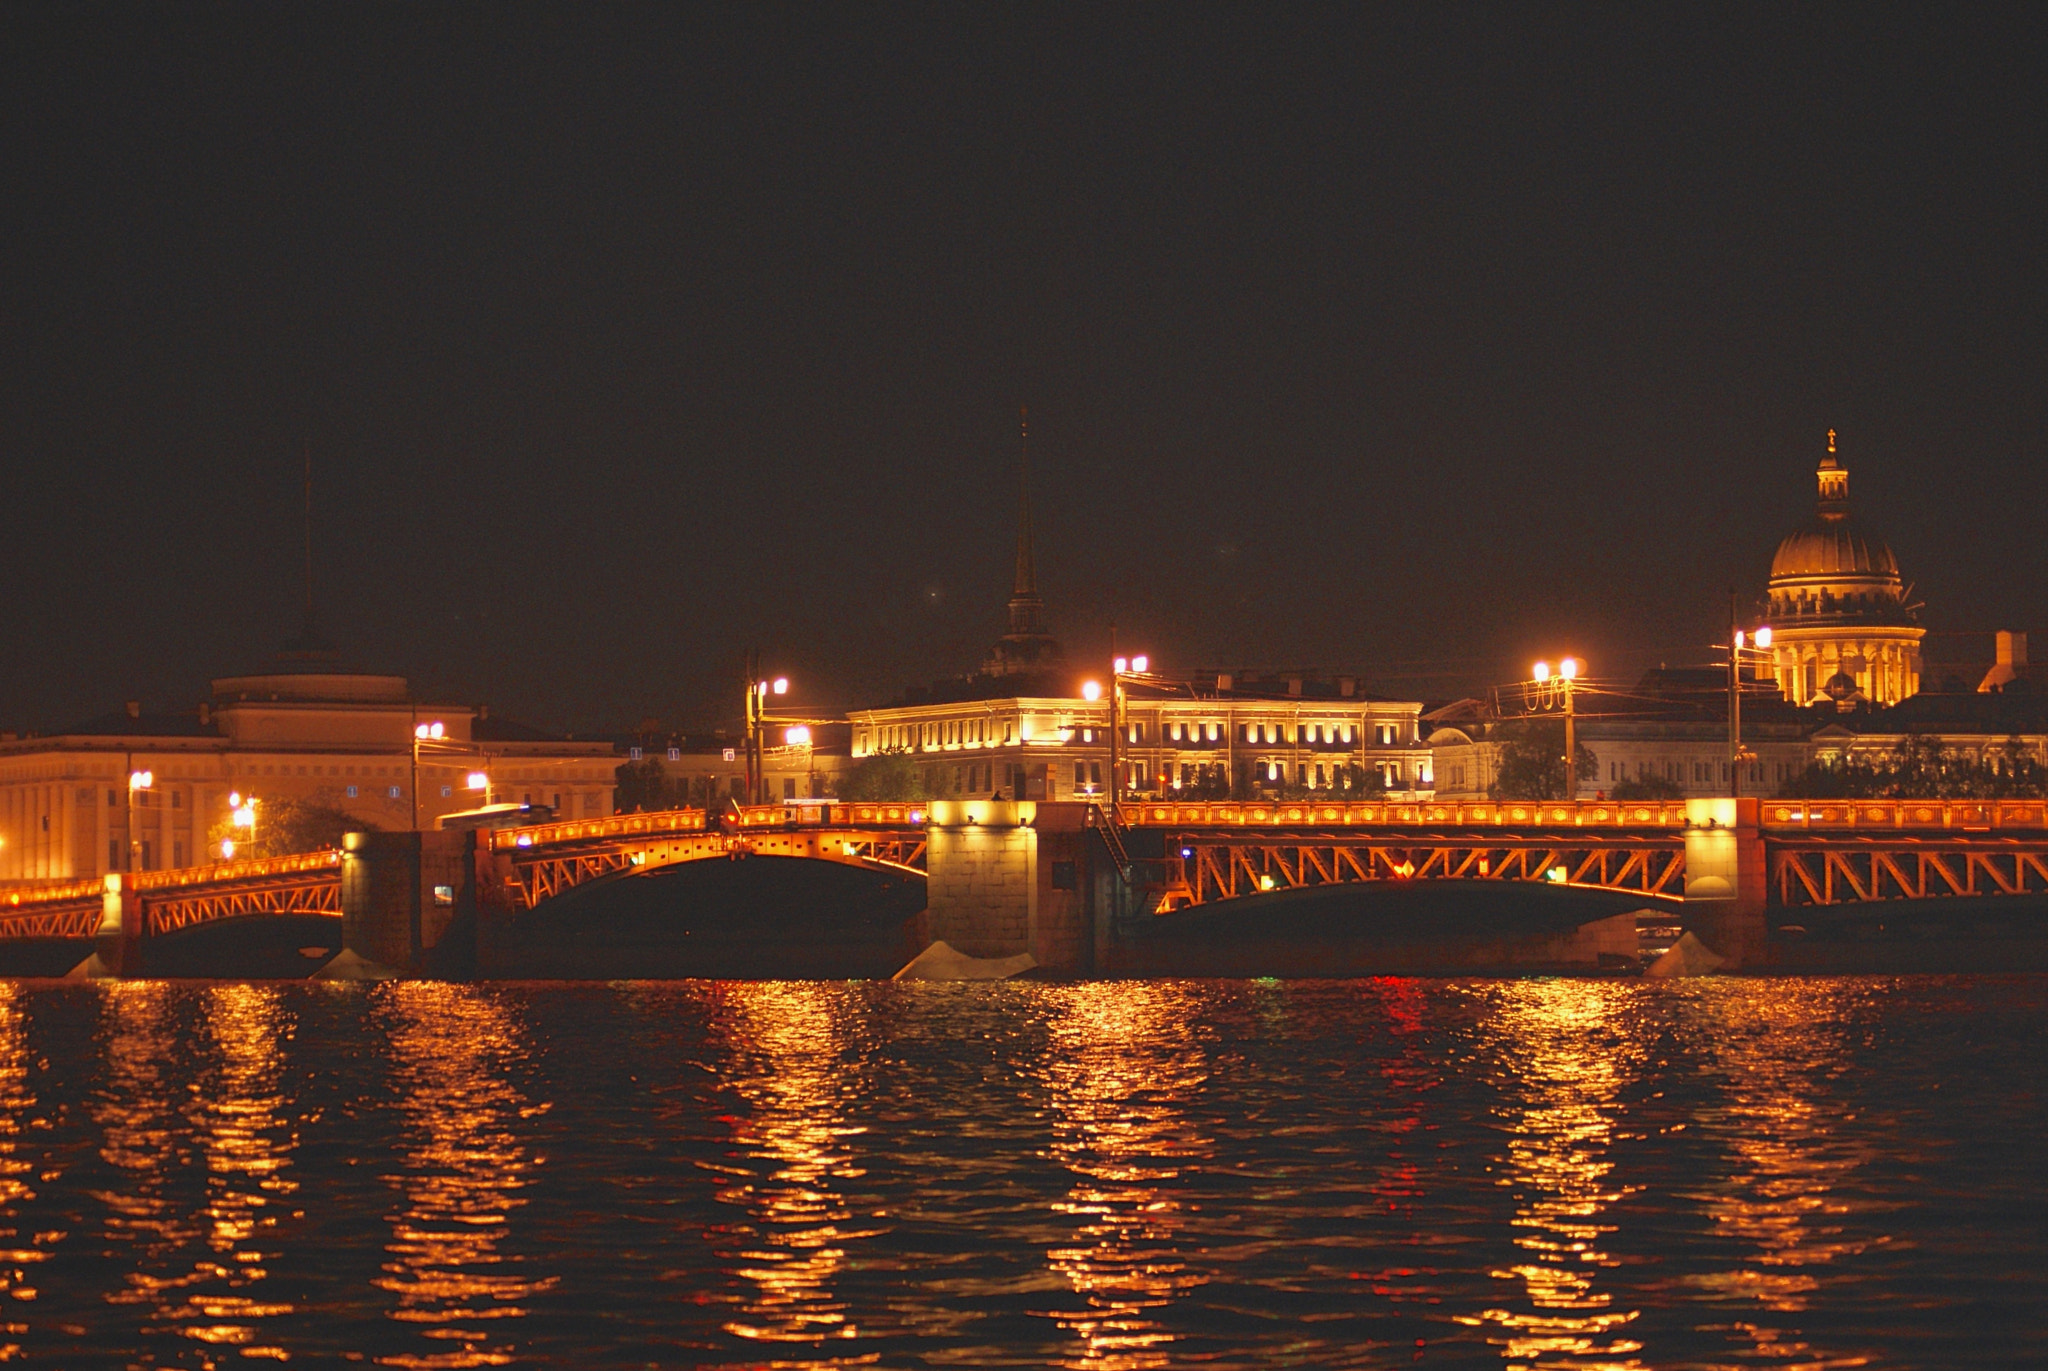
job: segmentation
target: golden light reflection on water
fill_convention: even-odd
[[[848,1262],[848,1245],[882,1230],[858,1223],[841,1186],[863,1175],[848,1141],[865,1130],[847,1123],[846,1105],[860,1083],[844,1066],[847,1027],[841,1022],[844,988],[803,982],[734,982],[721,985],[715,1023],[732,1050],[729,1083],[750,1108],[730,1119],[733,1165],[720,1167],[717,1199],[746,1213],[746,1220],[716,1229],[709,1235],[731,1271],[748,1285],[723,1329],[738,1338],[770,1344],[818,1344],[858,1338],[861,1332],[833,1285]],[[810,1366],[870,1363],[872,1356],[803,1361]]]
[[[1610,1210],[1632,1190],[1614,1180],[1609,1156],[1622,1090],[1641,1072],[1642,1050],[1620,1022],[1628,988],[1597,981],[1550,980],[1503,983],[1491,989],[1494,1009],[1482,1026],[1503,1103],[1495,1107],[1509,1133],[1499,1184],[1512,1189],[1516,1208],[1513,1242],[1523,1255],[1510,1267],[1489,1273],[1497,1280],[1519,1282],[1527,1302],[1519,1308],[1495,1307],[1458,1321],[1487,1329],[1511,1366],[1575,1368],[1590,1371],[1642,1367],[1641,1345],[1625,1331],[1641,1311],[1616,1307],[1612,1295],[1599,1287],[1599,1273],[1617,1262],[1601,1245],[1615,1230]]]
[[[57,1173],[36,1177],[37,1164],[25,1142],[24,1131],[40,1120],[30,1118],[38,1102],[28,1083],[29,1053],[20,987],[10,982],[0,982],[0,1299],[27,1302],[37,1299],[36,1272],[49,1250],[68,1236],[65,1232],[23,1230],[24,1208],[36,1199],[35,1184],[58,1180]],[[0,1341],[0,1361],[20,1356],[20,1344]],[[10,1321],[7,1326],[10,1334],[20,1329]]]
[[[179,1306],[164,1311],[186,1337],[207,1345],[234,1349],[244,1358],[289,1359],[281,1343],[264,1334],[264,1321],[294,1312],[288,1299],[261,1294],[268,1274],[264,1264],[282,1254],[267,1245],[281,1221],[294,1216],[289,1207],[299,1185],[286,1174],[297,1139],[293,1110],[280,1089],[281,1042],[290,1030],[278,988],[246,984],[210,986],[202,999],[202,1018],[219,1062],[213,1081],[186,1104],[186,1115],[207,1169],[206,1199],[199,1213],[206,1252],[193,1266],[191,1283]]]
[[[1152,1314],[1209,1279],[1190,1265],[1175,1241],[1188,1216],[1173,1184],[1188,1161],[1209,1156],[1213,1145],[1185,1116],[1207,1079],[1207,1057],[1188,1027],[1204,1014],[1192,988],[1170,984],[1087,983],[1056,991],[1047,1053],[1055,1156],[1077,1179],[1057,1211],[1081,1219],[1072,1244],[1049,1250],[1048,1263],[1086,1303],[1085,1312],[1054,1311],[1052,1317],[1079,1338],[1079,1350],[1058,1364],[1110,1371],[1145,1371],[1171,1364],[1175,1335]]]
[[[181,1250],[206,1236],[188,1213],[165,1196],[166,1183],[185,1162],[185,1121],[175,1115],[176,1104],[191,1097],[184,1085],[189,1046],[179,1038],[175,992],[166,982],[101,982],[100,1048],[105,1075],[92,1096],[91,1113],[101,1132],[100,1157],[117,1171],[117,1187],[92,1192],[107,1212],[103,1221],[105,1245],[130,1267],[119,1286],[106,1291],[109,1304],[145,1306],[167,1326],[176,1327],[188,1290],[211,1278],[211,1262],[198,1268],[166,1269]]]
[[[1723,1238],[1733,1238],[1749,1249],[1749,1259],[1732,1268],[1688,1277],[1686,1281],[1715,1303],[1758,1308],[1768,1316],[1805,1312],[1820,1286],[1814,1270],[1859,1254],[1884,1238],[1851,1238],[1842,1222],[1852,1207],[1836,1193],[1850,1174],[1870,1159],[1868,1144],[1843,1140],[1843,1125],[1853,1122],[1832,1099],[1828,1082],[1847,1064],[1841,1025],[1856,1017],[1841,981],[1783,981],[1720,984],[1694,1008],[1702,1049],[1717,1065],[1723,1079],[1718,1104],[1697,1112],[1696,1123],[1724,1142],[1730,1165],[1717,1183],[1697,1194]],[[1750,1344],[1741,1361],[1778,1360],[1813,1366],[1862,1365],[1866,1357],[1822,1354],[1785,1320],[1767,1317],[1765,1321],[1740,1320],[1717,1326]]]
[[[506,1079],[507,1066],[524,1052],[514,1022],[488,990],[459,984],[418,982],[389,985],[391,1075],[410,1132],[400,1171],[384,1178],[402,1192],[401,1208],[387,1217],[391,1230],[378,1286],[397,1298],[387,1317],[416,1329],[431,1349],[378,1356],[380,1364],[410,1367],[468,1367],[509,1364],[515,1357],[508,1323],[529,1313],[523,1301],[554,1286],[559,1277],[531,1274],[520,1255],[501,1249],[538,1163],[520,1137],[519,1121],[538,1112]]]

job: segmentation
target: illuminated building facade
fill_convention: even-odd
[[[1126,680],[1121,737],[1115,752],[1127,796],[1257,796],[1282,791],[1338,791],[1363,785],[1411,795],[1433,790],[1429,750],[1416,733],[1422,704],[1360,695],[1352,678],[1318,682],[1302,674],[1252,680],[1215,674],[1195,683],[1154,677]],[[854,759],[896,751],[914,757],[932,793],[1050,799],[1106,799],[1112,785],[1109,702],[1060,690],[1014,691],[1015,678],[981,678],[944,685],[902,704],[850,713]]]
[[[1206,673],[1190,681],[1139,673],[1123,677],[1122,737],[1112,750],[1108,672],[1097,673],[1097,698],[1086,698],[1083,673],[1070,671],[1060,645],[1048,630],[1036,582],[1029,492],[1020,478],[1020,509],[1007,630],[989,650],[979,674],[907,694],[898,704],[850,712],[852,761],[895,752],[913,759],[930,794],[1052,800],[1109,798],[1120,769],[1124,796],[1252,797],[1283,792],[1384,788],[1400,794],[1427,794],[1431,787],[1430,756],[1417,731],[1422,704],[1365,696],[1352,676],[1319,681],[1310,673]]]
[[[129,868],[131,851],[143,870],[203,864],[217,855],[207,850],[209,829],[228,816],[231,793],[263,799],[290,798],[334,807],[380,829],[431,828],[439,815],[498,800],[550,805],[564,818],[610,814],[617,757],[610,741],[573,741],[490,716],[487,707],[426,704],[411,699],[405,677],[312,669],[214,680],[210,700],[189,713],[147,714],[137,705],[43,736],[0,738],[0,881],[78,878]],[[153,784],[130,795],[128,776],[148,772]],[[468,787],[472,773],[489,778],[486,792]],[[430,740],[415,737],[422,724],[441,726]]]
[[[1800,706],[1824,699],[1860,698],[1878,705],[1894,705],[1920,690],[1922,629],[1915,624],[1915,606],[1908,604],[1897,561],[1887,543],[1850,519],[1847,469],[1839,463],[1833,431],[1819,469],[1816,517],[1781,541],[1771,564],[1767,613],[1774,635],[1768,669],[1784,698]]]

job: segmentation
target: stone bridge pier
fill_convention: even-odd
[[[476,974],[479,920],[507,904],[507,886],[514,881],[509,862],[493,853],[477,831],[351,832],[343,839],[342,892],[344,952],[377,969],[406,976],[467,977]]]
[[[1758,799],[1729,797],[1693,799],[1686,801],[1684,923],[1705,945],[1729,960],[1731,970],[1763,963],[1768,952],[1768,930],[1765,913],[1769,897],[1769,874]]]
[[[1101,838],[1088,824],[1089,805],[1081,801],[933,801],[927,811],[927,914],[930,937],[971,956],[996,959],[1028,952],[1046,971],[1087,975],[1103,963],[1114,919],[1132,896]]]

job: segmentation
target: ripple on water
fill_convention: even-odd
[[[1565,1368],[2031,1365],[2048,1360],[2036,1313],[2048,1300],[2038,1053],[2048,1022],[2043,980],[1983,977],[1662,983],[1586,980],[923,985],[807,983],[0,986],[0,1355],[54,1365],[223,1366],[273,1360],[401,1366],[1052,1366],[1087,1368],[1445,1365]]]

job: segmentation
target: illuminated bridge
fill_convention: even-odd
[[[1097,852],[1140,912],[1164,912],[1285,890],[1356,882],[1441,880],[1519,882],[1625,892],[1655,903],[1743,896],[1731,874],[1712,890],[1700,856],[1715,841],[1747,846],[1727,858],[1760,903],[1783,910],[1877,901],[2048,894],[2048,802],[2037,800],[1744,800],[1739,823],[1733,801],[1400,803],[1126,803],[1110,817],[1095,806],[944,802],[935,805],[799,802],[738,810],[711,822],[700,809],[624,815],[479,834],[446,880],[420,875],[422,901],[451,903],[458,888],[493,908],[528,910],[590,881],[711,859],[774,855],[931,876],[935,900],[956,865],[1015,828],[1042,830],[1048,862],[1032,880],[1063,887],[1062,868]],[[161,938],[203,925],[280,918],[340,920],[344,912],[344,853],[326,853],[18,887],[0,893],[0,948],[12,943],[88,944]],[[461,834],[427,834],[452,853]],[[1061,827],[1077,836],[1062,847],[1049,836]]]

